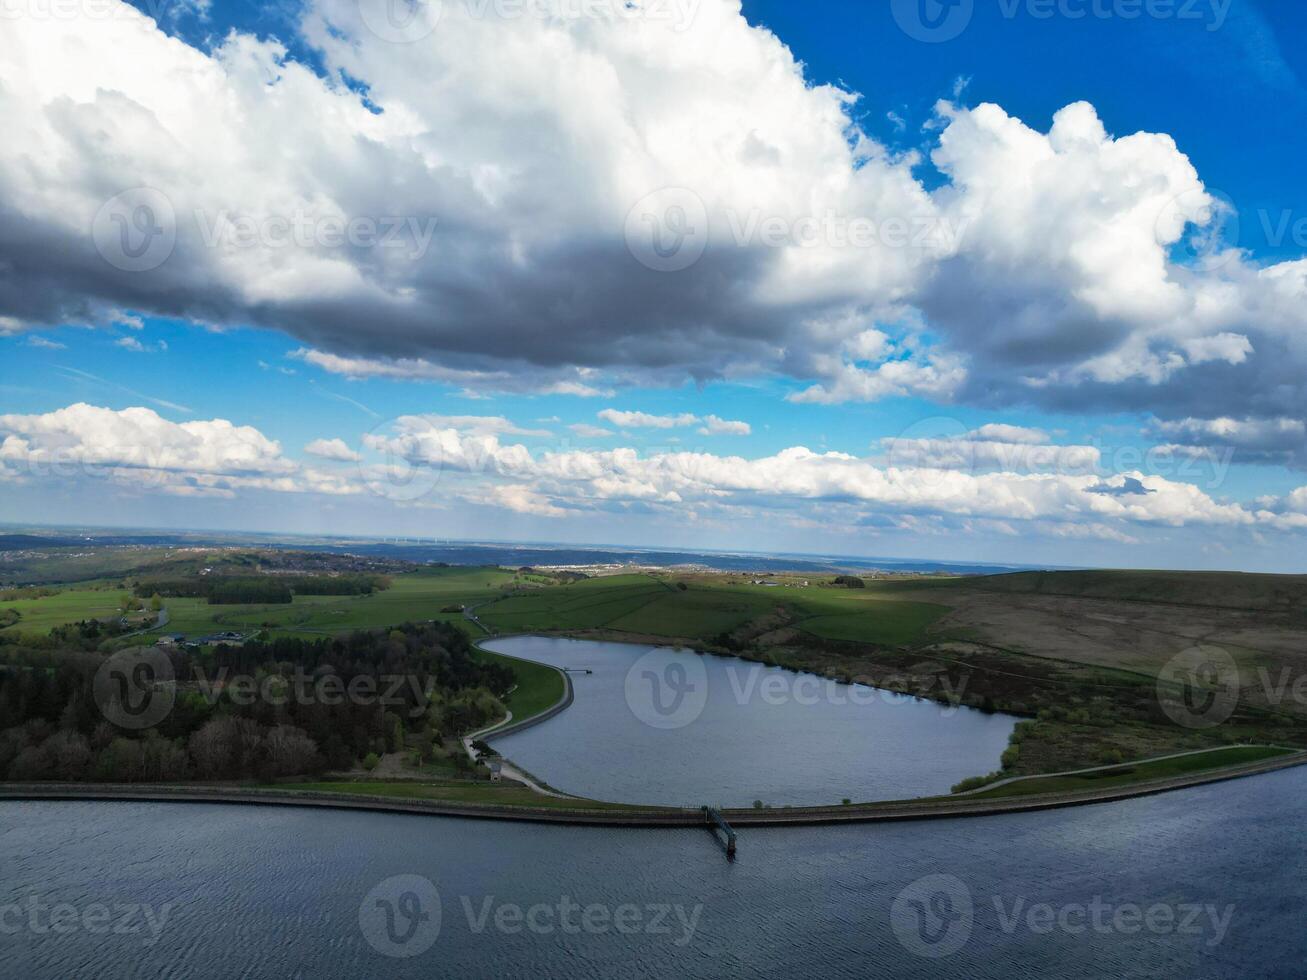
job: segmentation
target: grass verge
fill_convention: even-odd
[[[648,807],[633,808],[623,804],[584,800],[563,799],[539,795],[524,787],[512,784],[465,781],[441,783],[414,783],[355,781],[338,782],[299,783],[277,788],[303,792],[318,792],[457,803],[489,804],[499,806],[519,806],[567,810],[607,810],[652,809]]]
[[[1025,778],[982,792],[967,795],[966,799],[987,799],[1105,789],[1142,782],[1165,779],[1253,763],[1292,754],[1292,750],[1265,746],[1237,746],[1203,753],[1162,760],[1123,765],[1075,775]]]
[[[506,705],[512,713],[514,723],[525,721],[551,708],[563,698],[565,691],[565,681],[559,670],[548,665],[523,660],[476,647],[474,651],[475,658],[484,663],[498,663],[511,669],[515,674],[517,686],[506,699]]]

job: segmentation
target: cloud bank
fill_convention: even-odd
[[[1042,133],[993,105],[939,105],[937,142],[928,160],[887,151],[854,123],[855,93],[811,82],[781,39],[745,20],[736,1],[704,0],[673,19],[642,16],[487,17],[478,5],[447,3],[430,32],[388,39],[382,0],[312,0],[298,27],[326,74],[292,61],[279,43],[233,32],[206,53],[182,43],[124,4],[109,19],[14,18],[0,36],[0,109],[10,130],[0,152],[0,332],[13,333],[60,323],[99,323],[123,309],[213,324],[260,323],[301,338],[300,359],[337,375],[436,381],[472,389],[609,397],[616,386],[777,373],[803,381],[795,400],[833,404],[908,395],[989,405],[1031,403],[1062,410],[1130,409],[1178,419],[1302,420],[1307,399],[1307,261],[1261,265],[1239,250],[1223,203],[1166,134],[1111,135],[1089,104],[1067,106]],[[927,189],[924,167],[944,178]]]

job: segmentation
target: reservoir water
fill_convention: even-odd
[[[946,794],[961,779],[995,770],[1017,719],[895,694],[860,685],[851,686],[742,660],[646,646],[526,636],[486,642],[490,650],[570,670],[576,699],[568,709],[537,726],[492,741],[495,750],[561,791],[592,798],[626,803],[749,806],[757,799],[768,805],[822,805]]]
[[[1307,954],[1307,865],[1298,830],[1307,814],[1307,770],[1297,769],[1150,798],[1047,813],[891,825],[747,830],[733,865],[707,832],[552,827],[354,812],[196,804],[0,803],[0,959],[5,977],[45,980],[70,978],[361,977],[703,978],[726,976],[856,978],[1300,977]],[[61,907],[58,932],[49,920],[53,908]]]

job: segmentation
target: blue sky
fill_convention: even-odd
[[[692,21],[652,30],[632,47],[619,24],[487,14],[474,0],[447,1],[433,30],[395,44],[352,4],[177,3],[147,20],[18,21],[2,84],[23,85],[0,112],[49,148],[43,165],[0,153],[0,197],[16,201],[15,233],[0,262],[0,520],[618,543],[1083,564],[1300,570],[1307,492],[1300,260],[1307,251],[1303,13],[1296,5],[1241,0],[1165,3],[961,0],[947,40],[909,36],[935,2],[796,4],[691,3]],[[430,248],[416,258],[364,245],[221,248],[200,241],[213,214],[283,215],[327,202],[346,215],[433,223]],[[958,222],[957,247],[873,246],[762,247],[726,233],[753,214],[792,222],[807,206],[842,228],[852,219]],[[127,271],[105,255],[104,210],[143,186],[164,197],[177,223],[174,248],[156,268]],[[651,198],[667,229],[702,205],[710,240],[686,268],[655,268],[630,234],[645,191],[683,195]],[[77,67],[79,44],[110,29],[137,55],[75,71],[15,55],[50,40]],[[505,52],[582,51],[525,67]],[[1227,201],[1234,211],[1210,222],[1203,201]],[[179,71],[211,80],[167,90]],[[1152,233],[1178,207],[1177,234]]]

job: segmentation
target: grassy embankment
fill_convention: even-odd
[[[997,800],[1051,794],[1077,793],[1124,788],[1183,776],[1215,773],[1290,755],[1293,750],[1263,746],[1238,746],[1193,755],[1133,764],[1073,775],[1018,779],[1012,783],[964,796],[941,797],[914,802],[947,806],[954,801]],[[277,787],[294,791],[326,792],[455,803],[472,803],[511,807],[547,807],[553,809],[602,809],[615,811],[656,809],[621,804],[542,797],[520,786],[479,782],[433,782],[326,781]],[[909,801],[887,801],[849,806],[847,812],[864,811],[873,814],[878,810],[891,809]]]
[[[475,652],[476,658],[484,662],[499,663],[510,668],[516,676],[516,686],[504,701],[511,714],[513,722],[521,722],[550,709],[565,696],[565,681],[559,670],[547,665],[535,663],[477,648]]]
[[[1267,746],[1237,746],[1198,754],[1113,767],[1074,775],[1026,778],[969,795],[972,799],[994,799],[1048,793],[1066,793],[1110,788],[1246,765],[1291,754],[1293,750]]]
[[[277,788],[305,792],[325,792],[367,796],[378,796],[399,799],[416,799],[442,802],[483,804],[500,806],[543,807],[554,809],[590,809],[621,810],[633,808],[621,804],[543,796],[517,784],[468,781],[455,781],[428,783],[365,781],[330,781],[288,784]]]

